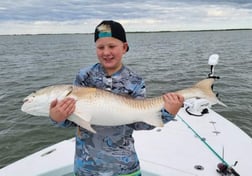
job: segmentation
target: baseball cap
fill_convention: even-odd
[[[104,20],[95,28],[94,41],[96,42],[99,38],[108,37],[113,37],[123,42],[127,42],[126,38],[126,34],[124,29],[122,25],[119,23],[115,21],[109,20]],[[129,48],[129,46],[127,49],[128,52]]]

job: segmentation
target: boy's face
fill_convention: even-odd
[[[126,53],[128,45],[117,39],[112,37],[105,37],[103,38],[99,38],[96,42],[96,51],[98,59],[105,69],[108,75],[111,75],[120,69],[122,65],[122,58],[125,53]]]

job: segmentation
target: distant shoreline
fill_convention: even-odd
[[[217,31],[233,31],[244,30],[242,31],[247,30],[252,30],[252,29],[248,28],[243,28],[239,29],[217,29],[201,30],[175,30],[169,31],[171,30],[159,31],[130,31],[125,33],[134,33],[132,34],[137,33],[160,33],[177,32],[209,32],[214,31],[212,32]],[[94,34],[92,33],[43,33],[39,34],[0,34],[0,36],[25,36],[42,35],[68,35],[81,34],[85,35]]]
[[[230,31],[245,30],[252,30],[252,29],[248,28],[242,28],[240,29],[217,29],[201,30],[178,30],[168,31],[170,30],[164,31],[147,31],[127,32],[128,33],[159,33],[174,32],[204,32],[219,31]]]

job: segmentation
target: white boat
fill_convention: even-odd
[[[202,99],[190,99],[185,102],[185,106],[181,108],[174,121],[169,122],[162,128],[156,128],[150,131],[134,131],[135,145],[140,160],[142,175],[147,176],[218,176],[222,175],[233,176],[251,176],[252,140],[249,136],[238,127],[219,114],[212,110],[208,102]],[[75,139],[72,138],[58,143],[37,152],[0,169],[0,176],[15,176],[19,175],[30,176],[73,176],[73,167],[75,144]],[[211,61],[209,60],[212,70],[208,77],[213,77],[214,66],[219,61],[213,61],[214,56]]]

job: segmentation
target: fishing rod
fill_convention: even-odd
[[[193,132],[196,136],[197,137],[206,145],[208,149],[213,152],[216,157],[222,162],[217,165],[218,169],[217,172],[225,175],[231,175],[231,174],[235,176],[240,176],[232,167],[231,165],[228,164],[214,149],[206,142],[205,138],[201,137],[185,120],[179,115],[177,114],[176,116]],[[234,166],[238,163],[236,162],[235,162]]]
[[[217,172],[221,174],[221,175],[240,176],[232,167],[232,166],[227,163],[224,159],[224,158],[219,155],[206,141],[205,138],[201,137],[197,131],[192,128],[189,123],[186,122],[181,116],[177,114],[177,117],[192,131],[195,135],[197,137],[201,140],[214,155],[222,162],[217,165]],[[214,75],[214,69],[215,67],[218,63],[219,56],[218,54],[214,54],[209,57],[208,63],[211,67],[210,68],[210,73],[208,74],[208,78],[220,79],[220,77]],[[237,163],[237,160],[234,165],[233,165],[234,167]]]

